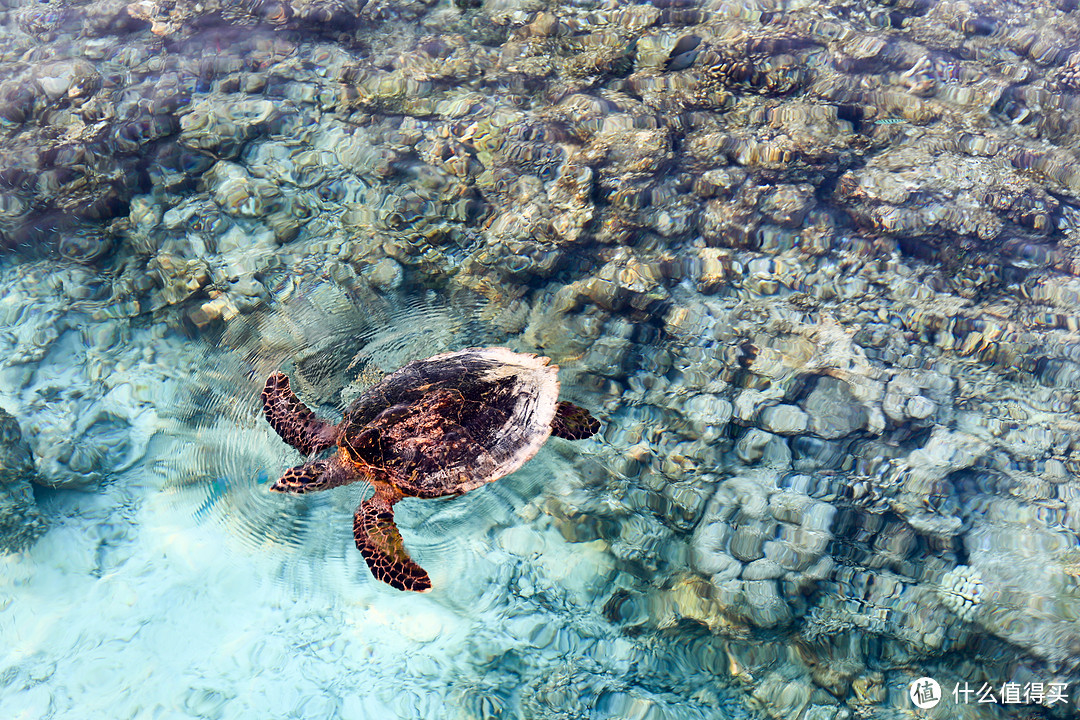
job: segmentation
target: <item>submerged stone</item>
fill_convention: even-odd
[[[29,446],[23,438],[17,420],[5,410],[0,407],[0,551],[17,552],[28,548],[46,531],[47,522],[35,503],[31,483],[37,475]]]

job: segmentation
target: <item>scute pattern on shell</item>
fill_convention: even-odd
[[[437,497],[463,493],[510,473],[533,456],[550,435],[559,389],[556,366],[549,365],[547,358],[515,353],[500,347],[451,352],[410,363],[367,390],[346,412],[340,443],[350,460],[374,478],[392,485],[408,496]]]

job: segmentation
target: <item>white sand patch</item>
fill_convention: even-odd
[[[255,552],[215,523],[193,524],[170,503],[151,496],[138,514],[134,554],[119,567],[95,575],[94,548],[84,528],[73,521],[51,530],[27,555],[2,559],[0,589],[5,608],[0,622],[5,642],[0,654],[0,668],[20,668],[0,691],[0,705],[17,713],[8,717],[45,718],[56,712],[76,711],[80,718],[144,717],[159,711],[170,717],[271,717],[294,711],[301,717],[369,717],[371,712],[392,712],[372,699],[351,697],[344,707],[333,689],[342,683],[356,687],[395,675],[395,664],[408,663],[418,648],[440,655],[458,652],[469,623],[428,598],[384,590],[368,578],[349,579],[338,561],[328,572],[335,580],[305,593],[272,579],[280,575],[280,564],[297,560],[287,552]]]
[[[521,586],[568,592],[580,603],[610,569],[602,544],[568,544],[550,527],[541,532],[524,524],[506,504],[512,493],[480,493],[474,506],[414,501],[401,515],[406,539],[432,568],[437,590],[425,595],[400,593],[371,579],[358,553],[311,557],[300,547],[251,542],[243,533],[245,526],[194,518],[192,508],[145,480],[119,481],[102,496],[88,496],[73,516],[53,528],[25,555],[0,559],[0,624],[5,642],[0,649],[0,704],[12,718],[236,718],[293,716],[306,718],[449,717],[448,703],[458,679],[475,683],[478,660],[497,658],[505,649],[475,647],[481,636],[515,644],[519,623],[506,614],[506,572],[536,578]],[[128,526],[112,515],[120,487],[146,492]],[[328,514],[342,523],[326,528],[325,538],[350,532],[348,510],[329,508]],[[127,532],[116,555],[102,555],[102,539],[117,535],[117,523]],[[496,551],[486,530],[498,518],[522,523],[521,527],[498,530]]]

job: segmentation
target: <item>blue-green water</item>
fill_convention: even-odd
[[[1073,1],[961,3],[932,0],[604,2],[317,0],[206,3],[12,2],[0,6],[0,534],[0,715],[4,718],[775,718],[1075,718],[1080,645],[1078,272],[1080,12]],[[452,500],[404,500],[394,508],[407,548],[432,576],[431,593],[402,593],[374,580],[350,537],[352,511],[371,489],[362,483],[295,497],[269,492],[274,479],[301,460],[265,423],[259,393],[271,371],[287,371],[302,401],[335,420],[365,388],[408,362],[446,351],[487,345],[542,354],[560,366],[561,398],[588,408],[603,425],[588,441],[551,440],[520,471]]]

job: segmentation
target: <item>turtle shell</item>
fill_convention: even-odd
[[[513,472],[535,455],[551,433],[559,391],[558,368],[546,357],[517,353],[505,348],[481,348],[445,353],[407,364],[364,392],[347,410],[338,441],[345,457],[371,478],[395,486],[403,495],[427,498],[461,494]]]

